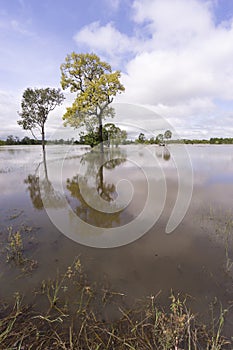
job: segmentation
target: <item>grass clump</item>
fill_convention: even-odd
[[[22,236],[20,230],[18,230],[14,232],[12,226],[8,227],[8,242],[5,249],[6,251],[6,260],[8,263],[12,263],[16,266],[21,268],[23,272],[27,272],[31,271],[35,268],[37,267],[37,262],[34,260],[26,257],[24,253],[24,248]]]
[[[7,248],[7,262],[13,261],[16,265],[21,265],[24,263],[25,259],[23,255],[23,244],[21,235],[20,231],[13,232],[12,226],[8,228],[9,233],[8,240],[9,242]]]
[[[36,350],[105,350],[128,350],[214,350],[233,349],[230,340],[225,339],[222,334],[226,310],[222,311],[217,319],[212,316],[213,322],[208,326],[199,322],[197,316],[188,309],[186,299],[172,293],[170,297],[170,307],[165,311],[158,303],[157,296],[151,296],[140,301],[130,308],[125,306],[123,295],[105,287],[89,283],[88,279],[83,270],[80,259],[76,259],[66,270],[63,274],[59,274],[53,279],[42,281],[35,295],[34,305],[29,307],[23,306],[22,300],[17,293],[12,307],[1,307],[0,312],[0,349],[19,350],[25,349]],[[114,318],[106,316],[106,312],[109,308],[118,312],[118,316]]]

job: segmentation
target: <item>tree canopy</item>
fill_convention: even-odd
[[[170,130],[166,130],[164,134],[164,139],[169,140],[167,139],[171,139],[172,135],[172,132]]]
[[[114,144],[117,148],[119,144],[125,142],[127,138],[127,131],[123,130],[116,126],[112,123],[108,123],[104,125],[103,126],[102,131],[103,141],[105,141],[108,146],[114,146]],[[90,129],[89,133],[83,134],[85,133],[80,133],[80,141],[78,141],[82,144],[90,145],[92,147],[96,146],[98,144],[99,140],[99,127],[95,127],[94,129]]]
[[[102,120],[108,116],[113,116],[113,110],[109,107],[117,93],[121,93],[125,90],[124,86],[120,83],[120,71],[112,72],[111,66],[107,63],[103,61],[95,54],[78,54],[74,52],[66,56],[65,62],[61,66],[61,85],[63,89],[70,88],[70,92],[76,93],[76,97],[71,107],[68,107],[63,119],[65,120],[65,125],[68,124],[76,128],[84,125],[92,120],[99,128],[99,140],[103,151],[102,140],[103,142],[102,125]]]
[[[64,96],[59,89],[51,88],[45,88],[37,89],[27,88],[23,94],[21,105],[21,112],[17,113],[22,117],[17,123],[21,126],[26,130],[30,130],[34,137],[33,130],[38,129],[42,137],[42,146],[44,150],[45,144],[45,124],[48,118],[48,114],[64,101]]]

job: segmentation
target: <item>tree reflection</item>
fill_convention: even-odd
[[[28,185],[27,189],[28,189],[32,203],[35,209],[42,210],[43,208],[43,203],[41,197],[39,181],[39,176],[37,176],[34,174],[29,174],[27,178],[27,179],[24,180],[24,183]]]
[[[46,157],[46,152],[47,151],[43,150],[43,160],[37,167],[34,174],[29,174],[27,178],[23,182],[28,185],[27,190],[29,191],[31,200],[34,207],[39,210],[43,210],[44,206],[54,208],[60,208],[64,206],[64,200],[59,192],[55,190],[48,176],[48,171]],[[43,172],[41,171],[39,176],[38,173],[39,169],[43,164]],[[41,174],[42,172],[43,176]]]
[[[74,207],[75,213],[83,220],[91,224],[101,227],[111,227],[120,224],[120,217],[121,211],[116,208],[115,212],[109,213],[104,212],[104,207],[102,209],[100,199],[98,202],[98,195],[106,202],[113,202],[117,196],[116,188],[114,184],[107,181],[105,171],[111,171],[126,161],[125,153],[119,149],[112,149],[102,153],[98,153],[93,151],[83,156],[81,163],[84,170],[82,174],[75,175],[72,179],[67,178],[67,188],[74,199],[78,200],[78,206],[75,200]],[[92,202],[94,198],[98,203],[98,210],[87,204]],[[84,189],[85,187],[85,193],[81,192],[80,183]]]
[[[156,155],[158,158],[162,158],[166,161],[169,161],[171,157],[170,151],[169,151],[167,147],[159,147],[160,148],[156,151]]]
[[[171,157],[171,155],[168,149],[166,148],[164,148],[163,157],[163,158],[165,161],[169,161]]]

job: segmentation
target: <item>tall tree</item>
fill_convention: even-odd
[[[164,134],[164,139],[169,140],[167,139],[171,139],[172,135],[172,132],[170,130],[166,130]]]
[[[18,120],[18,124],[23,127],[23,129],[31,131],[34,137],[35,137],[33,130],[36,129],[40,132],[42,139],[42,143],[43,151],[45,148],[45,124],[48,118],[48,114],[64,101],[64,96],[59,89],[51,88],[45,88],[37,89],[27,88],[23,94],[21,105],[21,112],[17,113],[22,117]]]
[[[61,66],[61,85],[63,89],[70,88],[70,91],[76,93],[76,97],[71,107],[68,107],[63,119],[65,120],[65,125],[68,124],[76,128],[84,125],[92,120],[96,121],[99,131],[99,140],[102,153],[103,151],[103,127],[102,122],[105,117],[114,115],[110,105],[117,93],[121,93],[125,90],[124,86],[120,83],[120,72],[118,71],[112,72],[111,66],[107,63],[103,61],[95,54],[78,54],[74,52],[66,56],[65,62]]]

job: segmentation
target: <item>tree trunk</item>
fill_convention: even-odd
[[[103,132],[102,119],[101,115],[98,116],[99,122],[99,136],[100,148],[100,152],[102,153],[104,152],[103,141]]]
[[[42,147],[44,153],[45,150],[45,138],[44,125],[42,127],[42,133],[41,131],[42,137]]]

